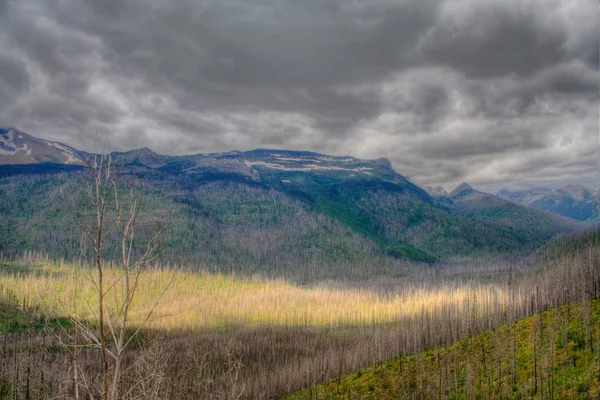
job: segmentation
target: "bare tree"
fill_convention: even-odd
[[[225,355],[226,359],[225,361],[226,371],[224,375],[224,389],[222,395],[218,395],[219,399],[228,400],[239,400],[242,396],[244,394],[245,386],[241,381],[240,372],[243,367],[240,357],[234,343],[231,341],[225,345]]]
[[[98,321],[98,330],[94,329],[76,315],[72,315],[72,322],[83,341],[75,346],[92,348],[99,351],[101,366],[101,382],[99,390],[103,400],[114,400],[119,398],[119,386],[123,372],[123,363],[124,355],[128,347],[151,318],[165,292],[172,285],[173,277],[158,295],[155,302],[139,324],[133,330],[129,321],[132,303],[139,288],[142,269],[157,258],[160,231],[155,231],[148,236],[145,247],[140,251],[136,251],[134,246],[136,230],[143,204],[143,192],[129,187],[121,180],[122,174],[115,171],[111,154],[97,155],[90,159],[85,179],[85,192],[82,198],[67,194],[63,184],[60,191],[67,202],[67,206],[82,234],[82,256],[87,263],[87,248],[92,250],[95,274],[90,273],[90,278],[97,292],[97,304],[89,306]],[[116,265],[117,275],[108,277],[108,258],[106,254],[110,244],[112,250],[118,249],[119,254]],[[74,366],[74,393],[78,396],[78,371],[83,375],[83,369]],[[88,213],[79,214],[78,209],[82,205],[90,209]],[[109,306],[107,298],[115,298],[114,303]],[[71,334],[66,336],[75,339]]]

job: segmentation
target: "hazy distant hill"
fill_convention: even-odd
[[[449,194],[443,187],[439,186],[435,188],[434,188],[430,186],[425,186],[424,189],[430,196],[435,197],[445,197],[449,195]]]
[[[546,241],[559,234],[565,234],[582,227],[580,222],[557,216],[508,201],[492,195],[475,190],[469,185],[464,183],[450,193],[453,212],[491,225],[502,227],[514,232],[518,232],[541,242]]]
[[[178,156],[164,156],[146,148],[111,154],[125,175],[136,176],[147,192],[146,214],[152,222],[165,226],[163,259],[199,263],[220,269],[292,274],[299,279],[340,275],[367,276],[374,270],[388,268],[401,275],[401,265],[404,259],[429,262],[459,256],[471,256],[484,254],[519,255],[533,250],[550,237],[582,229],[582,224],[557,217],[477,192],[465,185],[439,201],[395,171],[388,159],[366,160],[307,152],[264,149]],[[0,222],[0,251],[36,250],[63,257],[75,257],[78,252],[78,236],[57,190],[58,172],[74,194],[80,192],[81,165],[92,155],[67,146],[59,147],[16,130],[4,130],[4,146],[14,149],[0,160]]]
[[[553,191],[549,189],[539,188],[524,191],[512,192],[505,189],[498,192],[496,196],[522,204],[527,205],[537,209],[592,224],[600,223],[600,190],[596,190],[578,185],[568,185],[563,188]]]

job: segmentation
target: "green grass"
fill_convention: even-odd
[[[27,333],[38,332],[45,328],[60,328],[58,327],[69,328],[71,324],[70,320],[64,317],[50,318],[41,313],[39,307],[33,307],[25,306],[23,300],[19,300],[12,291],[5,289],[0,284],[0,289],[2,293],[0,296],[0,332],[7,333]]]
[[[389,361],[384,364],[341,377],[327,384],[315,386],[290,395],[285,399],[413,399],[507,399],[542,398],[569,399],[587,399],[600,397],[600,300],[574,304],[542,313],[541,325],[539,316],[530,317],[482,333],[451,345]],[[534,337],[537,367],[534,368]],[[589,329],[586,328],[586,316],[589,316]]]

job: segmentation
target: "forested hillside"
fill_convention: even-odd
[[[595,299],[569,305],[490,330],[448,346],[433,349],[391,361],[379,366],[359,371],[339,378],[326,385],[316,386],[284,398],[289,399],[407,399],[415,398],[432,399],[436,398],[465,399],[471,398],[492,399],[546,398],[553,399],[591,399],[600,397],[600,366],[598,352],[600,329],[600,301]]]
[[[162,229],[161,260],[172,263],[200,264],[214,270],[250,273],[259,272],[302,280],[325,278],[339,275],[359,277],[374,271],[400,273],[408,261],[425,262],[442,261],[457,257],[491,254],[512,257],[529,253],[554,235],[578,231],[579,224],[547,215],[540,222],[537,211],[522,209],[516,217],[522,224],[506,228],[503,215],[477,218],[437,204],[430,196],[395,172],[384,162],[357,162],[371,165],[369,174],[358,177],[329,161],[318,170],[281,169],[258,164],[252,176],[226,171],[234,165],[247,165],[231,160],[227,157],[226,168],[199,168],[183,171],[175,163],[156,168],[129,163],[120,167],[121,177],[144,194],[145,231]],[[70,212],[82,212],[89,206],[80,202],[83,189],[84,169],[54,164],[34,164],[22,166],[0,166],[0,233],[0,250],[6,253],[33,251],[64,259],[73,259],[79,256],[79,236],[75,232]],[[256,163],[256,157],[265,157],[265,150],[247,156]],[[317,156],[302,154],[304,165]],[[340,165],[356,162],[341,160]]]

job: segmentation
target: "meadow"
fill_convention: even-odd
[[[190,268],[173,268],[154,266],[141,271],[140,286],[131,311],[131,324],[140,325],[154,306],[153,315],[146,326],[151,329],[170,330],[194,330],[234,326],[338,327],[392,324],[401,319],[477,299],[480,308],[490,310],[508,305],[511,294],[507,288],[493,283],[480,283],[477,278],[467,282],[447,280],[436,283],[425,280],[419,284],[415,278],[396,281],[395,286],[385,292],[375,287],[349,287],[320,284],[299,287],[282,279],[270,279],[255,275],[247,278],[241,275],[205,272],[190,272]],[[4,296],[18,298],[20,306],[48,316],[72,315],[92,323],[97,319],[92,305],[97,295],[92,275],[94,271],[89,268],[65,263],[56,263],[35,257],[27,262],[20,260],[3,263],[0,284]],[[108,285],[114,286],[108,301],[114,311],[122,301],[121,295],[123,283],[120,269],[112,267],[104,270]],[[515,295],[523,298],[522,292]]]

